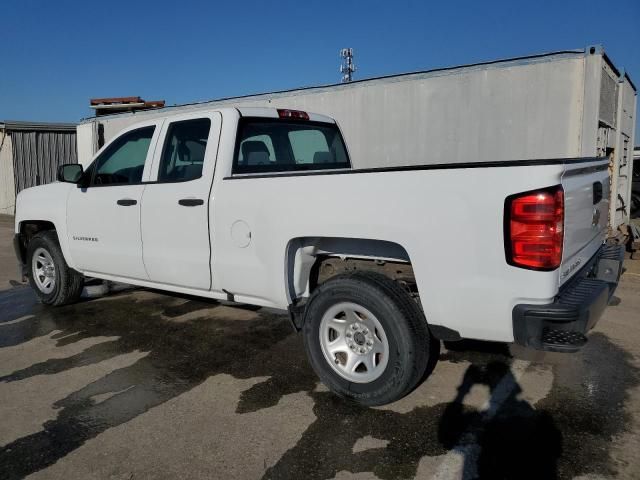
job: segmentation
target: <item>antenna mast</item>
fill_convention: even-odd
[[[347,83],[352,81],[352,74],[357,70],[353,62],[353,48],[345,48],[340,50],[340,56],[342,59],[342,63],[340,67],[340,71],[342,74],[341,83]]]

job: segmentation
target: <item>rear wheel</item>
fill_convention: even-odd
[[[364,405],[381,405],[400,399],[416,387],[424,377],[430,359],[438,354],[438,342],[430,335],[423,313],[415,302],[398,283],[381,274],[370,272],[358,272],[334,277],[318,287],[311,297],[305,311],[304,333],[305,347],[312,366],[322,381],[336,394]]]
[[[78,300],[82,292],[84,282],[83,276],[74,270],[68,267],[59,245],[55,232],[51,231],[45,231],[35,234],[27,246],[27,269],[30,285],[35,291],[42,303],[57,306],[72,303]]]

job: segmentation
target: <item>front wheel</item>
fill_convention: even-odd
[[[33,236],[28,245],[27,252],[27,269],[30,285],[35,291],[42,303],[57,306],[69,304],[78,300],[82,292],[84,282],[83,275],[68,267],[61,250],[55,232],[51,231],[42,231]]]
[[[430,359],[437,357],[439,344],[430,334],[423,313],[415,302],[399,284],[385,276],[371,272],[359,272],[334,277],[318,287],[311,297],[305,311],[304,334],[305,347],[311,364],[322,381],[335,393],[358,403],[370,406],[387,404],[403,397],[416,387],[424,377]]]

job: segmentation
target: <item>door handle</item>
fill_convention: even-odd
[[[137,200],[133,199],[119,199],[118,201],[117,199],[117,204],[123,206],[130,206],[135,205],[137,204]]]
[[[187,198],[185,199],[180,199],[178,202],[179,205],[184,206],[197,206],[202,205],[204,204],[204,200],[200,199]]]

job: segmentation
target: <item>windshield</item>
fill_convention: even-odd
[[[266,118],[245,118],[240,121],[232,173],[260,173],[349,168],[350,164],[342,136],[336,125],[327,123],[303,121],[290,121]]]

